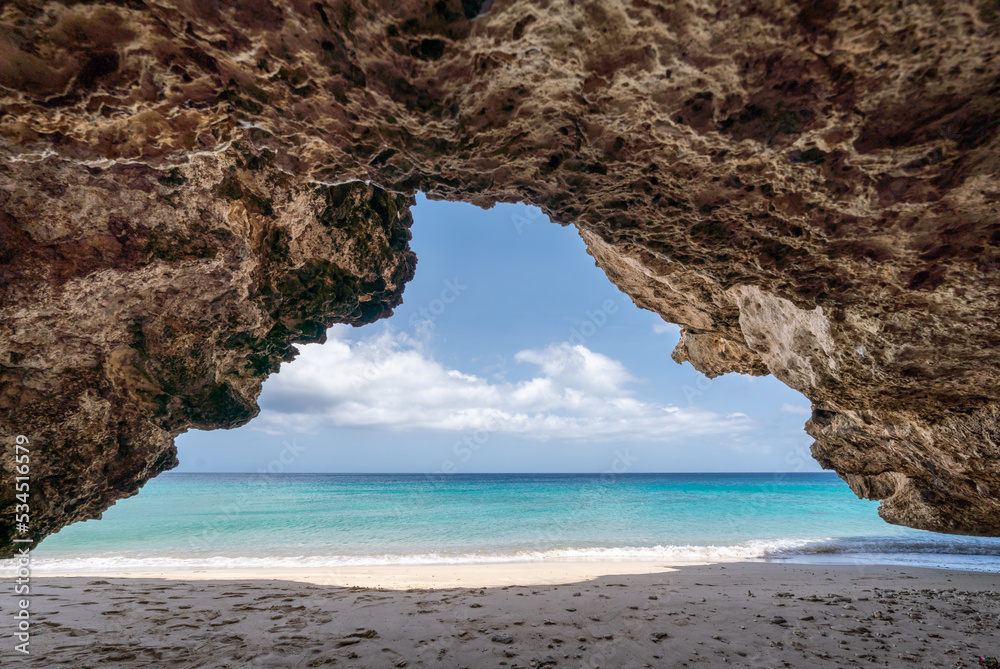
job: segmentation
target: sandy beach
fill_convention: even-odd
[[[836,566],[751,563],[665,565],[652,563],[544,563],[389,567],[328,570],[238,571],[72,576],[38,575],[34,580],[32,654],[21,663],[33,667],[407,667],[529,668],[554,667],[827,667],[862,666],[978,667],[976,656],[1000,653],[1000,579],[996,574],[882,566]]]

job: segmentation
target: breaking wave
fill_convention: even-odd
[[[755,540],[733,545],[661,545],[646,547],[567,547],[538,550],[450,553],[446,552],[339,555],[224,555],[185,557],[115,554],[92,555],[84,557],[34,557],[31,570],[36,573],[150,572],[235,569],[270,569],[335,568],[399,565],[486,564],[546,562],[594,562],[639,561],[680,563],[697,562],[772,561],[892,564],[992,571],[1000,571],[1000,547],[972,538],[944,539],[929,541],[866,538]],[[0,563],[0,575],[10,575],[16,570],[13,560]]]

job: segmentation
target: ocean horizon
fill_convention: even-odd
[[[245,568],[261,569],[563,561],[773,561],[899,565],[1000,572],[1000,539],[937,534],[888,524],[877,515],[877,502],[858,499],[834,473],[501,474],[337,474],[166,473],[149,482],[136,496],[118,502],[98,520],[77,523],[48,538],[33,551],[33,569],[39,573],[71,573]]]

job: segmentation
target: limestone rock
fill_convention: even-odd
[[[165,172],[132,163],[80,170],[78,165],[55,159],[10,164],[3,176],[5,253],[0,269],[0,295],[3,301],[0,403],[6,467],[13,464],[14,434],[30,438],[31,535],[40,538],[73,521],[97,516],[118,498],[134,494],[144,481],[177,464],[173,438],[187,429],[233,428],[254,418],[263,379],[297,354],[292,342],[322,342],[332,323],[366,324],[391,313],[415,267],[415,256],[408,248],[411,198],[357,183],[327,186],[297,182],[270,165],[272,155],[235,145],[227,155],[205,155]],[[4,485],[5,538],[9,545],[15,487]]]
[[[391,312],[415,263],[406,246],[409,199],[415,191],[483,206],[519,200],[539,205],[555,222],[577,226],[599,266],[639,304],[683,328],[675,357],[707,373],[771,373],[813,401],[813,454],[863,495],[884,501],[881,512],[888,521],[946,532],[1000,535],[1000,431],[998,427],[1000,316],[1000,12],[994,0],[879,2],[584,0],[236,2],[94,2],[71,4],[25,0],[0,8],[0,293],[0,419],[5,454],[20,431],[33,437],[36,537],[95,514],[174,463],[172,437],[187,428],[232,427],[254,416],[261,380],[302,341],[316,341],[330,322],[365,323]],[[2,518],[9,523],[11,459],[3,458]]]

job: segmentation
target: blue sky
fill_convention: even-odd
[[[552,224],[537,208],[503,204],[486,211],[464,203],[435,202],[418,195],[411,243],[419,259],[416,274],[393,317],[362,328],[334,326],[325,345],[301,346],[302,355],[264,383],[260,417],[238,430],[187,433],[177,439],[181,471],[390,472],[432,473],[519,472],[819,471],[808,453],[810,439],[801,429],[810,412],[806,398],[770,377],[754,378],[732,374],[709,381],[686,363],[679,366],[669,358],[679,331],[655,314],[635,307],[595,265],[574,228]]]

